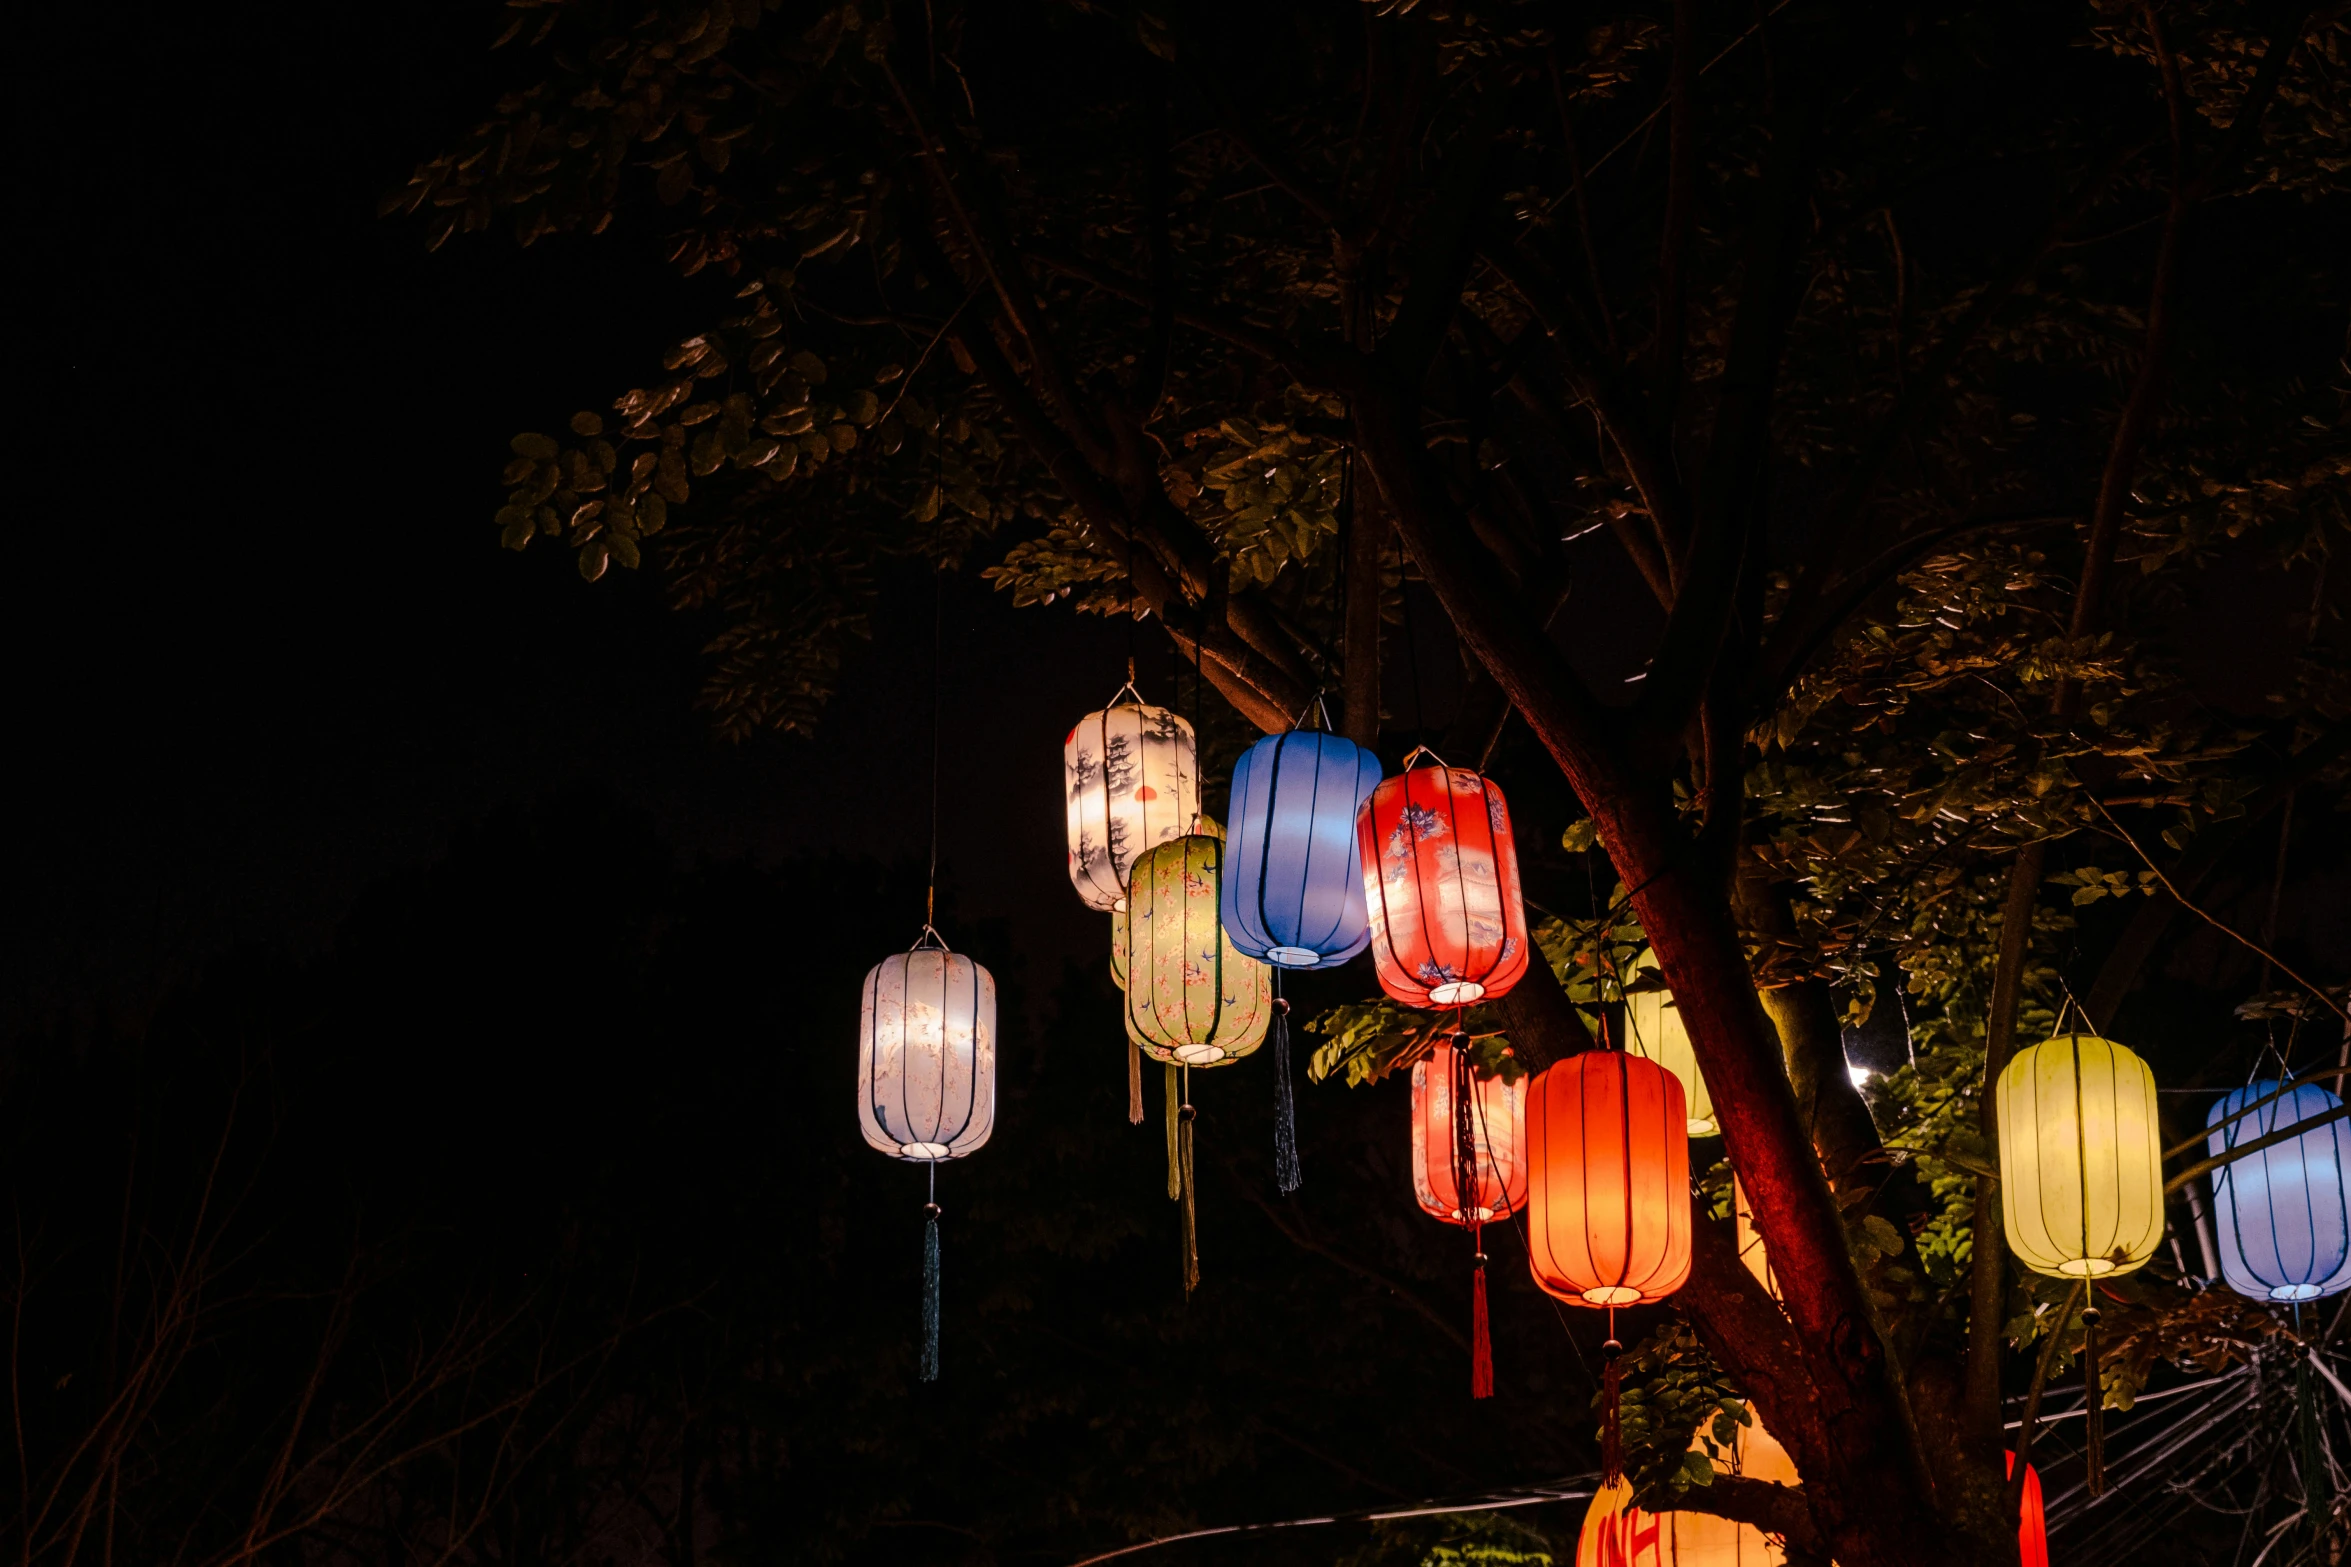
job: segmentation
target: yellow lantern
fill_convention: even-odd
[[[1653,960],[1644,959],[1636,968],[1624,994],[1628,1051],[1656,1062],[1681,1082],[1685,1094],[1688,1135],[1694,1138],[1719,1135],[1719,1125],[1687,1033],[1670,991],[1662,987],[1662,975]],[[1645,978],[1659,981],[1651,988],[1637,988]]]
[[[1257,1050],[1273,1018],[1271,969],[1239,952],[1223,930],[1217,913],[1223,841],[1207,832],[1193,832],[1148,850],[1134,865],[1126,910],[1119,916],[1125,926],[1127,1021],[1132,1039],[1153,1059],[1188,1067],[1220,1066]]]
[[[1997,1083],[2000,1180],[2008,1245],[2027,1266],[2040,1273],[2067,1278],[2094,1278],[2131,1272],[2149,1261],[2164,1231],[2165,1213],[2156,1084],[2146,1064],[2124,1045],[2074,1032],[2018,1052]]]
[[[1696,1512],[1648,1513],[1632,1505],[1630,1482],[1603,1486],[1594,1496],[1578,1541],[1575,1567],[1772,1567],[1786,1561],[1784,1550],[1755,1526]],[[1777,1484],[1796,1485],[1800,1481],[1794,1465],[1782,1446],[1766,1431],[1749,1406],[1750,1422],[1740,1427],[1734,1441],[1732,1473]],[[1693,1436],[1692,1450],[1701,1450],[1701,1439]]]

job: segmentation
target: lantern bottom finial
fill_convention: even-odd
[[[900,1145],[898,1157],[911,1161],[934,1162],[952,1157],[951,1150],[946,1144],[919,1142]]]
[[[1434,986],[1429,992],[1429,1000],[1432,1005],[1440,1007],[1470,1004],[1482,999],[1486,992],[1483,984],[1475,981],[1455,981]]]

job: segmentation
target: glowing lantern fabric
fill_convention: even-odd
[[[1626,1052],[1594,1050],[1558,1062],[1534,1079],[1528,1105],[1530,1262],[1536,1282],[1547,1292],[1572,1303],[1597,1307],[1628,1306],[1660,1300],[1686,1282],[1691,1262],[1692,1219],[1686,1106],[1680,1084],[1659,1065]]]
[[[1630,1483],[1604,1486],[1595,1494],[1578,1541],[1576,1567],[1774,1567],[1785,1562],[1785,1552],[1758,1528],[1704,1513],[1677,1511],[1654,1515],[1632,1505]],[[1800,1481],[1791,1459],[1757,1419],[1740,1427],[1734,1442],[1734,1473],[1773,1483],[1795,1485]],[[1693,1438],[1692,1450],[1701,1450],[1700,1440]]]
[[[1220,872],[1226,845],[1213,835],[1194,832],[1148,850],[1134,866],[1126,912],[1126,1016],[1130,1037],[1155,1060],[1193,1067],[1219,1066],[1258,1049],[1273,1017],[1271,970],[1241,954],[1221,929],[1218,911]]]
[[[1682,1086],[1686,1097],[1688,1134],[1693,1138],[1719,1135],[1719,1126],[1704,1079],[1699,1068],[1682,1018],[1669,990],[1662,988],[1628,988],[1624,994],[1627,1049],[1666,1068]],[[1656,963],[1644,960],[1635,970],[1635,984],[1645,976],[1662,977]]]
[[[1143,703],[1138,697],[1085,716],[1070,732],[1064,745],[1068,868],[1073,885],[1090,908],[1113,912],[1123,907],[1134,860],[1149,849],[1194,829],[1200,805],[1195,736],[1189,723],[1171,710]],[[1132,696],[1131,685],[1120,696]]]
[[[1501,997],[1524,975],[1529,945],[1510,818],[1501,788],[1472,771],[1436,766],[1414,769],[1408,759],[1402,775],[1379,782],[1356,815],[1357,840],[1377,978],[1388,996],[1406,1005],[1436,1009]]]
[[[2223,1276],[2232,1289],[2256,1299],[2283,1302],[2310,1301],[2351,1287],[2351,1124],[2340,1119],[2229,1162],[2211,1174]],[[2342,1101],[2318,1083],[2302,1084],[2271,1100],[2282,1084],[2266,1079],[2248,1085],[2215,1103],[2207,1117],[2209,1153],[2217,1155],[2332,1112]]]
[[[2019,1526],[2020,1567],[2050,1567],[2047,1545],[2044,1505],[2041,1481],[2036,1469],[2028,1463],[2022,1492]],[[2015,1453],[2005,1453],[2004,1474],[2012,1476],[2015,1468]]]
[[[1232,776],[1228,832],[1231,854],[1221,893],[1222,921],[1237,949],[1253,958],[1292,969],[1333,968],[1353,958],[1371,939],[1354,821],[1359,807],[1379,783],[1381,766],[1373,753],[1333,734],[1295,730],[1259,740],[1239,759]]]
[[[2084,1034],[2067,1034],[2019,1052],[2004,1070],[1997,1085],[2001,1193],[2009,1246],[2027,1266],[2046,1275],[2074,1278],[2116,1275],[2140,1268],[2152,1255],[2163,1233],[2165,1210],[2155,1081],[2142,1060],[2123,1045]]]
[[[1467,1116],[1456,1094],[1458,1052],[1448,1043],[1442,1043],[1413,1067],[1410,1080],[1412,1174],[1416,1199],[1428,1215],[1464,1227],[1494,1221],[1523,1209],[1527,1201],[1526,1122],[1526,1081],[1508,1085],[1499,1077],[1478,1080],[1466,1100]],[[1464,1165],[1474,1172],[1466,1183],[1460,1178]]]
[[[996,1093],[996,991],[992,975],[969,957],[926,944],[882,960],[864,981],[859,1045],[860,1123],[868,1145],[897,1159],[932,1163],[962,1157],[984,1145],[992,1132]]]

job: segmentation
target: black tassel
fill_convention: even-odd
[[[934,1383],[939,1377],[940,1339],[940,1206],[933,1202],[926,1205],[926,1223],[924,1248],[922,1317],[923,1339],[920,1380]]]
[[[1275,1124],[1275,1157],[1277,1190],[1284,1195],[1295,1193],[1303,1183],[1297,1147],[1291,1076],[1290,1041],[1287,1019],[1289,1007],[1286,1000],[1278,995],[1274,999],[1273,1047],[1275,1059],[1276,1103]]]
[[[2085,1307],[2082,1313],[2085,1335],[2083,1354],[2085,1402],[2085,1484],[2091,1497],[2101,1496],[2106,1488],[2103,1442],[2103,1396],[2099,1339],[2100,1311],[2093,1305]]]

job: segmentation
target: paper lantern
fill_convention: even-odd
[[[1403,774],[1379,783],[1357,813],[1357,840],[1377,978],[1388,995],[1406,1005],[1429,1008],[1457,1006],[1503,996],[1524,973],[1530,948],[1507,803],[1500,788],[1472,771],[1438,765],[1414,769],[1408,756]]]
[[[1611,1308],[1658,1301],[1681,1286],[1690,1270],[1692,1226],[1686,1105],[1680,1084],[1658,1064],[1625,1052],[1595,1049],[1560,1061],[1534,1079],[1527,1114],[1530,1173],[1528,1203],[1530,1261],[1536,1282],[1547,1292],[1575,1304]]]
[[[2211,1174],[2223,1276],[2232,1289],[2259,1300],[2296,1303],[2351,1289],[2351,1191],[2347,1191],[2347,1172],[2351,1172],[2351,1124],[2337,1120],[2224,1164]],[[2215,1103],[2207,1117],[2209,1153],[2217,1155],[2332,1112],[2342,1101],[2318,1083],[2304,1083],[2271,1100],[2282,1085],[2272,1079],[2249,1084]]]
[[[1474,1248],[1472,1307],[1472,1397],[1491,1397],[1493,1382],[1482,1229],[1484,1223],[1507,1217],[1525,1206],[1527,1187],[1524,1083],[1510,1084],[1497,1077],[1478,1080],[1472,1071],[1466,1051],[1445,1040],[1413,1067],[1410,1081],[1411,1147],[1414,1194],[1426,1214],[1472,1231]]]
[[[868,1145],[898,1160],[931,1163],[963,1157],[985,1144],[992,1131],[995,1106],[996,992],[991,974],[969,957],[946,950],[927,930],[922,945],[876,964],[864,981],[859,1047],[860,1121]]]
[[[1237,949],[1251,957],[1294,970],[1333,967],[1352,959],[1370,940],[1355,824],[1357,809],[1380,781],[1380,765],[1373,753],[1333,734],[1295,730],[1263,738],[1243,754],[1232,775],[1228,836],[1232,854],[1220,897],[1223,923]]]
[[[1443,1041],[1412,1069],[1410,1081],[1412,1174],[1416,1199],[1427,1214],[1450,1223],[1469,1226],[1505,1218],[1526,1206],[1528,1186],[1526,1154],[1526,1081],[1508,1085],[1498,1076],[1475,1081],[1469,1094],[1458,1092],[1462,1078],[1469,1076],[1466,1055]]]
[[[2125,1046],[2089,1035],[2068,1034],[2018,1052],[1999,1078],[1996,1098],[2002,1198],[2008,1245],[2025,1265],[2043,1274],[2071,1278],[2117,1275],[2138,1269],[2152,1256],[2163,1232],[2165,1208],[2155,1080],[2145,1064]]]
[[[923,1260],[921,1380],[936,1381],[939,1374],[941,1255],[936,1180],[937,1164],[976,1152],[992,1134],[995,1105],[996,995],[992,975],[969,957],[948,951],[928,924],[914,949],[885,959],[870,971],[864,982],[859,1036],[860,1122],[867,1144],[894,1158],[929,1165],[932,1190],[927,1203]]]
[[[1104,710],[1086,715],[1069,733],[1064,746],[1068,868],[1073,885],[1089,907],[1109,912],[1123,907],[1134,860],[1150,848],[1193,830],[1200,806],[1195,737],[1191,725],[1173,711],[1141,702],[1130,685]]]
[[[1131,1037],[1153,1059],[1193,1068],[1222,1065],[1258,1049],[1274,1013],[1270,969],[1240,953],[1220,927],[1218,912],[1220,869],[1226,845],[1213,835],[1193,832],[1144,852],[1134,867],[1125,914],[1127,963],[1126,1014]]]
[[[1680,1014],[1669,991],[1660,984],[1652,988],[1625,988],[1626,1049],[1663,1066],[1682,1086],[1688,1111],[1688,1132],[1691,1137],[1718,1136],[1719,1125]],[[1662,979],[1657,964],[1645,958],[1634,970],[1635,985],[1645,976]]]
[[[1632,1505],[1632,1486],[1622,1482],[1600,1488],[1587,1512],[1575,1559],[1578,1567],[1759,1567],[1786,1562],[1783,1548],[1754,1526],[1698,1512],[1680,1511],[1652,1514]],[[1740,1426],[1734,1440],[1731,1473],[1776,1484],[1798,1485],[1796,1467],[1778,1442],[1763,1427],[1749,1408],[1750,1423]],[[1703,1451],[1702,1439],[1693,1436],[1692,1451]]]

